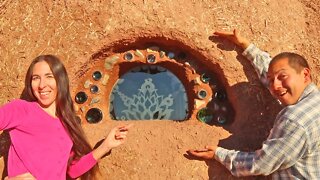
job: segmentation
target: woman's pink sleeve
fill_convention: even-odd
[[[21,100],[13,100],[13,101],[6,104],[1,107],[0,108],[0,131],[3,130],[7,129],[14,128],[20,125],[24,116],[26,113],[25,102]]]
[[[76,178],[82,175],[91,169],[97,162],[96,158],[95,160],[92,153],[93,152],[91,152],[86,155],[82,157],[78,160],[74,160],[70,165],[68,168],[68,175],[72,178]]]

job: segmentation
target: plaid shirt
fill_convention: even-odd
[[[229,169],[233,175],[238,176],[261,175],[267,175],[272,174],[272,179],[306,179],[311,180],[320,179],[320,92],[316,85],[312,83],[306,87],[306,88],[296,104],[287,106],[277,114],[274,125],[266,141],[263,142],[262,148],[253,152],[244,152],[226,149],[218,147],[216,151],[215,158]],[[267,84],[266,77],[267,68],[271,58],[266,52],[263,52],[252,44],[242,53],[251,61],[264,84]]]

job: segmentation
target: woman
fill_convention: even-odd
[[[59,59],[52,55],[43,55],[34,59],[27,72],[25,82],[25,100],[15,100],[7,104],[0,108],[0,130],[8,130],[11,140],[8,159],[8,179],[20,178],[29,179],[36,179],[40,180],[45,179],[63,180],[67,178],[67,175],[72,178],[82,177],[80,179],[94,179],[96,173],[98,169],[97,161],[113,148],[123,144],[130,126],[119,126],[112,129],[102,144],[93,151],[86,138],[79,122],[75,114],[72,100],[69,89],[69,79],[65,68]]]

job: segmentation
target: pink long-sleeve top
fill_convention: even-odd
[[[11,177],[28,172],[29,172],[38,180],[66,180],[66,173],[68,173],[70,177],[75,178],[81,175],[93,167],[97,162],[93,157],[92,152],[84,156],[79,160],[72,162],[68,167],[68,160],[70,156],[73,143],[66,130],[59,119],[53,117],[48,114],[39,106],[37,102],[29,102],[22,100],[15,100],[0,107],[0,130],[8,130],[11,138],[11,142],[8,159],[8,176]]]

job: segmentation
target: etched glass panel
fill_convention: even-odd
[[[154,65],[145,65],[134,68],[119,78],[110,96],[110,114],[113,119],[122,120],[145,120],[158,119],[181,120],[186,119],[188,111],[188,105],[186,91],[180,80],[172,73],[168,70],[162,67]]]

